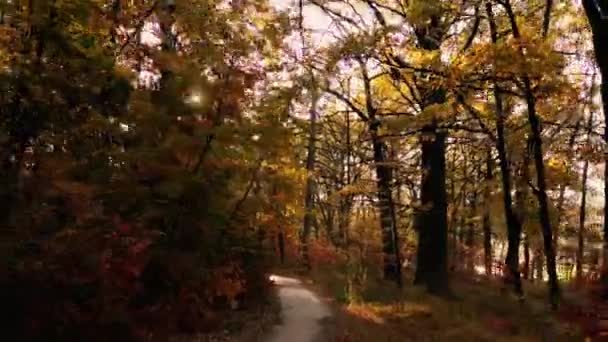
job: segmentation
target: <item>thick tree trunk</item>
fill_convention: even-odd
[[[513,209],[511,178],[511,172],[506,150],[505,127],[504,127],[506,118],[501,94],[495,81],[494,88],[494,94],[496,110],[496,135],[497,137],[496,146],[498,153],[502,182],[503,203],[507,227],[507,239],[508,241],[507,254],[505,261],[506,270],[505,281],[513,284],[515,292],[518,296],[523,296],[523,291],[521,283],[521,276],[519,270],[519,249],[521,237],[521,224]],[[488,15],[493,43],[497,43],[498,39],[498,34],[493,15],[492,6],[489,2],[486,2],[486,10]]]
[[[415,284],[425,284],[429,292],[435,294],[449,294],[448,273],[448,242],[446,176],[446,140],[447,134],[438,128],[439,120],[436,116],[432,122],[424,126],[421,133],[421,162],[422,166],[421,199],[421,208],[416,223],[418,234],[417,269],[415,275]],[[427,23],[415,29],[418,45],[423,49],[429,51],[436,51],[440,49],[444,34],[441,22],[441,18],[437,15],[431,15]],[[444,103],[446,99],[446,90],[435,88],[429,84],[426,89],[422,88],[423,107]]]
[[[582,1],[593,35],[593,41],[596,60],[602,76],[601,95],[603,103],[604,121],[608,123],[608,17],[608,4],[606,1],[592,0],[584,0]],[[603,243],[603,264],[601,274],[604,296],[608,296],[608,153],[605,153],[604,172],[604,195],[605,199],[604,208]],[[605,125],[604,138],[604,143],[608,146],[608,125]]]
[[[309,136],[306,167],[307,173],[307,177],[305,199],[305,211],[302,230],[300,235],[301,253],[303,264],[309,270],[311,266],[310,262],[309,245],[310,235],[313,222],[313,204],[315,188],[314,170],[315,166],[317,123],[317,113],[316,109],[317,101],[318,100],[316,90],[312,89],[312,93],[311,106],[309,112]]]
[[[492,232],[490,215],[491,201],[491,189],[493,177],[493,161],[491,151],[488,147],[486,159],[485,182],[484,190],[483,225],[484,253],[484,264],[486,275],[491,277],[492,273],[492,263],[493,259],[492,252]]]
[[[445,182],[445,162],[446,134],[438,130],[436,125],[428,125],[423,128],[422,145],[422,165],[421,208],[417,221],[419,237],[417,259],[417,265],[415,277],[415,284],[426,285],[429,292],[436,294],[444,294],[448,292],[447,242],[447,210]]]
[[[383,251],[384,279],[395,281],[401,287],[401,264],[398,243],[395,209],[392,197],[391,183],[393,178],[391,166],[386,165],[386,144],[378,135],[378,123],[371,123],[370,128],[374,153],[374,160],[375,164],[378,201],[382,231]]]

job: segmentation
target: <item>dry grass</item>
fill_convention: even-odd
[[[319,290],[337,299],[334,306],[336,311],[334,335],[336,341],[360,342],[423,341],[583,341],[575,328],[555,319],[544,299],[544,291],[534,288],[530,289],[529,297],[522,303],[507,293],[501,291],[499,284],[485,280],[477,282],[453,279],[454,298],[447,299],[430,296],[421,289],[406,285],[402,290],[372,277],[359,289],[360,293],[355,301],[348,303],[343,302],[349,297],[344,292],[346,282],[343,273],[327,270],[317,270],[311,274],[311,278]]]

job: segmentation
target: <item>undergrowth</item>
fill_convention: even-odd
[[[346,276],[346,268],[341,269],[318,267],[311,273],[312,280],[321,291],[336,299],[336,329],[335,333],[337,341],[387,341],[571,341],[583,341],[581,334],[575,326],[558,320],[550,310],[539,288],[531,287],[525,300],[521,302],[502,288],[498,282],[485,279],[471,280],[467,277],[452,276],[451,287],[454,295],[449,298],[442,298],[429,295],[422,288],[414,287],[407,282],[401,290],[381,280],[379,275],[371,270],[364,283],[353,284],[352,278]]]

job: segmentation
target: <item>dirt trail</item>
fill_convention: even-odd
[[[302,285],[301,281],[297,279],[274,275],[270,277],[278,288],[278,294],[281,305],[281,324],[274,327],[269,336],[264,342],[316,342],[326,340],[324,325],[325,321],[329,320],[332,316],[330,309],[317,295]]]

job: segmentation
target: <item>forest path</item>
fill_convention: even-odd
[[[331,319],[332,315],[330,309],[315,293],[303,286],[302,282],[298,279],[274,275],[270,278],[278,288],[278,294],[281,306],[281,324],[274,327],[269,336],[264,342],[312,342],[327,341],[328,336],[324,336],[326,332],[324,323]]]

